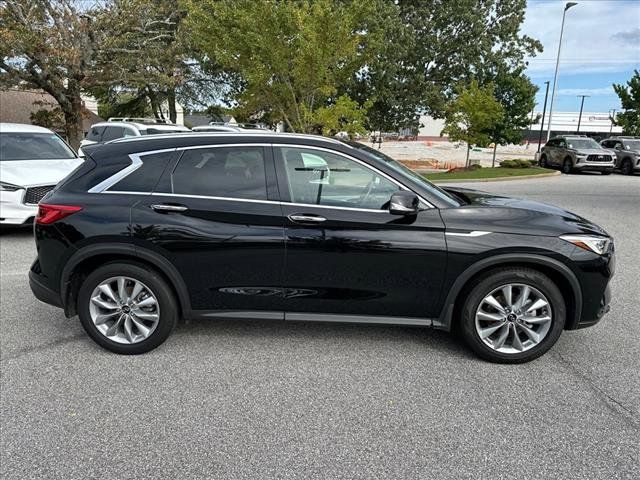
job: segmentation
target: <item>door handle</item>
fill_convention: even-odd
[[[161,204],[153,204],[155,205],[151,205],[151,207],[154,211],[165,212],[183,212],[188,210],[188,207],[187,207],[183,205]]]
[[[293,222],[296,223],[321,223],[326,221],[326,218],[318,215],[304,214],[292,214],[287,217]]]

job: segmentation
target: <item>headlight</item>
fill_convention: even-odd
[[[0,182],[0,191],[5,191],[14,192],[23,188],[23,187],[4,182]]]
[[[571,243],[580,248],[601,255],[607,252],[612,239],[607,237],[586,235],[561,235],[559,238]]]

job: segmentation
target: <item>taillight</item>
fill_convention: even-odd
[[[39,203],[38,210],[35,220],[36,224],[50,224],[81,210],[83,208],[79,206],[63,205],[56,205]]]

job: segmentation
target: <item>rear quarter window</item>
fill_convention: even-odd
[[[166,167],[173,157],[176,151],[169,151],[151,154],[141,154],[140,158],[142,162],[142,165],[126,177],[109,188],[110,191],[140,192],[144,193],[153,191]]]

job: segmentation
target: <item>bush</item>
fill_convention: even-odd
[[[481,166],[478,162],[478,164],[471,164],[468,169],[473,171],[478,170],[482,168],[482,164]]]
[[[530,160],[526,160],[518,159],[513,161],[521,168],[529,168],[531,165],[529,161]]]
[[[539,166],[539,161],[537,160],[529,160],[530,165],[533,167]]]
[[[505,160],[500,162],[500,166],[504,168],[517,168],[518,166],[515,162],[514,160]]]

